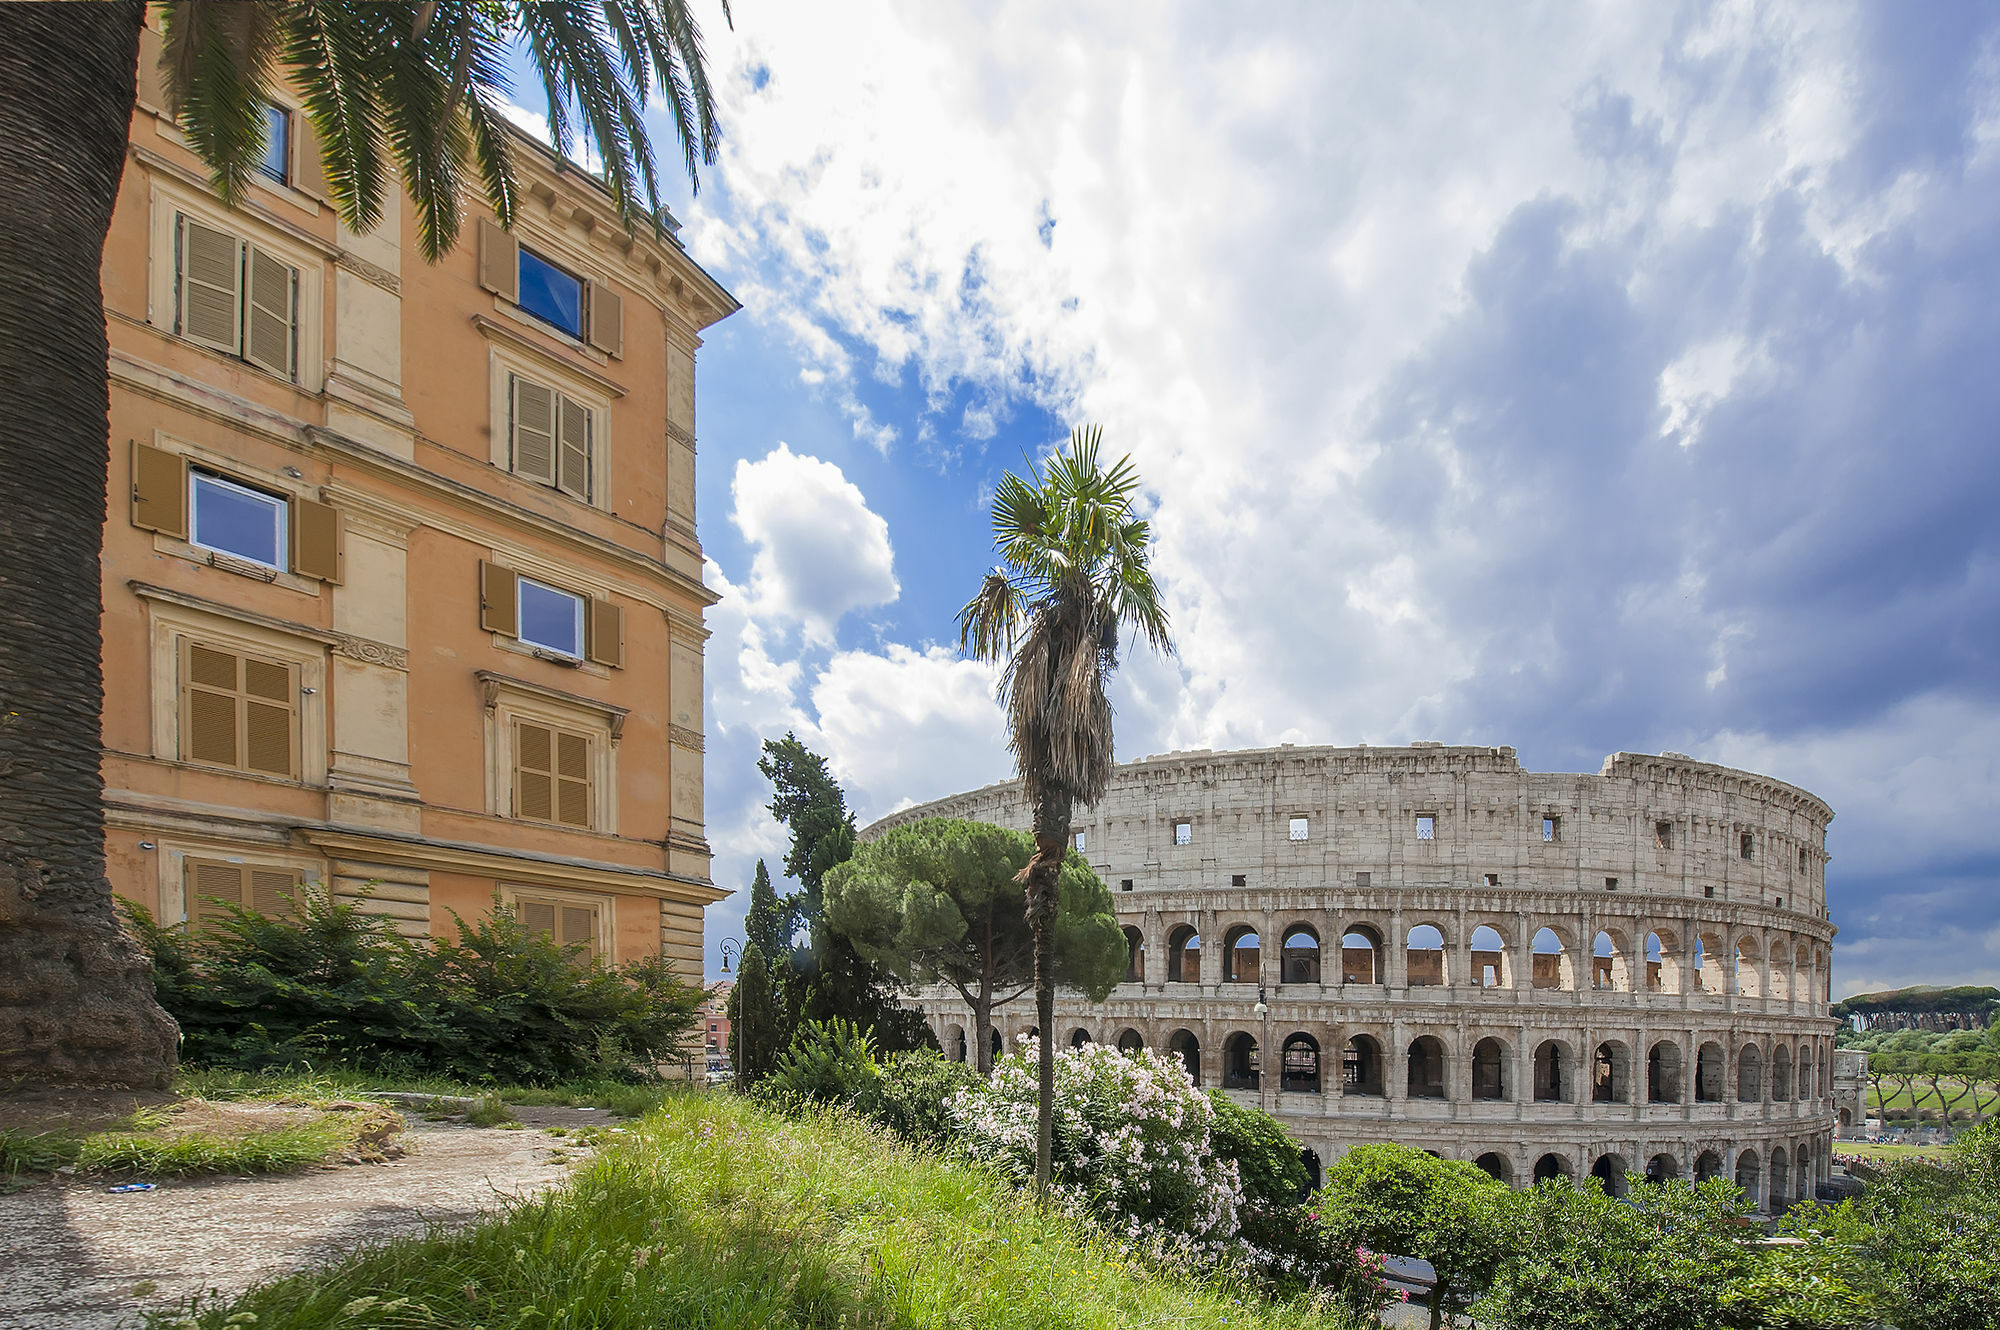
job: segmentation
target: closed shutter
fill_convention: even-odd
[[[518,302],[519,278],[519,243],[493,220],[481,219],[479,229],[479,282],[482,287],[510,301]]]
[[[344,579],[344,522],[339,510],[330,505],[304,499],[293,499],[292,504],[291,524],[293,572],[303,576],[339,584]]]
[[[591,662],[621,669],[624,664],[624,636],[622,608],[606,600],[591,599],[588,612],[586,656]]]
[[[587,503],[591,498],[591,413],[587,407],[564,396],[559,399],[560,456],[557,485],[566,493]]]
[[[164,44],[162,34],[149,27],[143,27],[140,34],[136,98],[137,102],[148,109],[164,113],[168,109],[165,74],[161,62]]]
[[[582,735],[556,730],[556,821],[565,825],[588,829],[591,825],[589,741]]]
[[[252,867],[248,872],[250,887],[250,908],[261,914],[275,918],[293,917],[297,912],[296,894],[300,881],[296,873],[282,869]]]
[[[293,666],[190,641],[184,659],[182,758],[186,760],[289,778],[295,774],[297,742],[297,694]]]
[[[517,577],[512,571],[494,563],[482,560],[480,566],[481,625],[484,630],[512,635],[518,634]]]
[[[589,292],[589,341],[592,346],[614,357],[622,357],[622,299],[601,283],[591,282]]]
[[[242,764],[247,770],[288,778],[294,773],[295,691],[290,667],[280,663],[244,657],[244,754]]]
[[[544,821],[554,821],[555,806],[554,732],[547,727],[519,721],[515,728],[515,816],[522,818]]]
[[[236,654],[194,643],[188,645],[184,669],[183,760],[235,767],[239,761],[238,695],[240,659]]]
[[[187,509],[188,487],[185,461],[179,456],[135,441],[133,445],[131,522],[136,527],[183,539],[187,536]]]
[[[332,197],[326,176],[324,156],[320,138],[304,112],[293,116],[293,128],[295,161],[292,176],[294,187],[323,203],[330,203]]]
[[[229,906],[243,906],[243,872],[241,866],[206,860],[188,859],[184,884],[186,916],[192,932],[209,931],[230,917]]]
[[[546,484],[555,484],[556,424],[556,394],[548,387],[511,375],[512,393],[512,468],[516,474]]]
[[[595,957],[599,952],[598,912],[594,907],[563,904],[559,910],[561,930],[558,940],[564,947],[583,946],[589,955]]]
[[[519,905],[519,920],[528,932],[542,934],[554,940],[556,926],[556,909],[551,903],[537,901],[521,901]]]
[[[244,359],[288,380],[294,376],[297,270],[254,246],[248,250],[248,285]]]
[[[242,244],[233,236],[183,216],[180,249],[179,331],[187,339],[233,354],[239,352],[241,319]]]

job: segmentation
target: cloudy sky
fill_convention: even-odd
[[[1146,7],[859,2],[837,6],[739,0],[733,32],[701,5],[728,138],[697,199],[675,196],[688,247],[746,306],[710,334],[700,367],[701,522],[710,582],[708,813],[718,883],[746,885],[756,857],[783,854],[754,762],[761,739],[793,729],[830,758],[862,817],[1010,775],[989,672],[957,655],[952,617],[988,565],[987,502],[996,478],[1088,420],[1134,457],[1146,483],[1179,656],[1129,660],[1116,690],[1119,755],[1281,743],[1512,743],[1531,769],[1593,771],[1610,751],[1676,749],[1800,783],[1830,801],[1836,993],[1917,982],[2000,982],[2000,814],[1992,794],[2000,735],[2000,456],[2000,12],[1970,4]],[[740,933],[741,897],[712,910],[710,942]]]

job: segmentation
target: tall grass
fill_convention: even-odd
[[[356,1127],[348,1121],[330,1118],[230,1135],[204,1132],[158,1133],[148,1129],[103,1131],[85,1134],[15,1130],[0,1131],[0,1178],[16,1182],[22,1175],[72,1167],[80,1172],[142,1177],[176,1177],[207,1173],[268,1173],[288,1171],[323,1161],[354,1144]]]
[[[1141,1268],[1125,1260],[1084,1224],[1036,1209],[1009,1185],[975,1168],[910,1151],[841,1116],[788,1120],[728,1095],[682,1095],[667,1102],[565,1187],[470,1228],[399,1241],[357,1253],[330,1270],[283,1279],[189,1313],[185,1322],[206,1329],[241,1324],[352,1328],[454,1325],[531,1325],[543,1330],[630,1326],[700,1327],[709,1330],[781,1326],[1123,1330],[1127,1327],[1352,1330],[1348,1323],[1298,1304],[1268,1305],[1246,1288]]]
[[[311,1104],[349,1098],[366,1098],[369,1091],[399,1091],[443,1096],[490,1097],[515,1106],[593,1106],[622,1117],[639,1117],[672,1096],[687,1093],[688,1087],[668,1083],[634,1084],[606,1079],[582,1079],[535,1087],[469,1082],[441,1076],[369,1073],[349,1069],[249,1071],[183,1066],[176,1076],[175,1091],[188,1096],[213,1100],[279,1100]]]

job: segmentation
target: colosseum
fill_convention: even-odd
[[[1526,772],[1512,749],[1416,743],[1408,747],[1290,747],[1234,752],[1179,752],[1118,766],[1106,797],[1074,824],[1075,843],[1109,886],[1130,947],[1129,977],[1100,1005],[1068,992],[1058,998],[1060,1038],[1159,1049],[1183,1060],[1193,1078],[1274,1112],[1317,1166],[1351,1144],[1390,1139],[1470,1162],[1508,1183],[1592,1174],[1618,1194],[1634,1169],[1648,1178],[1731,1176],[1762,1208],[1777,1209],[1826,1181],[1834,1122],[1834,1021],[1829,1012],[1825,833],[1833,812],[1812,793],[1767,777],[1674,755],[1613,754],[1595,775]],[[905,809],[868,827],[867,837],[922,816],[954,816],[1026,829],[1030,818],[1014,781]],[[970,1010],[952,989],[911,993],[950,1056],[966,1057]],[[1026,999],[996,1012],[995,1043],[1032,1031],[1033,1009]]]

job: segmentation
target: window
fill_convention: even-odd
[[[514,726],[514,815],[519,818],[587,829],[592,827],[591,740],[583,734],[521,720]]]
[[[1073,838],[1075,851],[1082,852],[1086,850],[1087,842],[1087,833],[1082,831],[1076,831]]]
[[[1234,874],[1231,878],[1231,886],[1234,888],[1242,888],[1247,886],[1247,875],[1243,874]]]
[[[519,638],[524,643],[573,657],[582,656],[584,597],[546,586],[525,577],[517,579]]]
[[[482,287],[545,323],[613,357],[622,357],[622,298],[600,282],[583,279],[535,251],[528,249],[491,219],[481,219],[479,230],[479,280]]]
[[[1713,898],[1715,893],[1715,887],[1712,884],[1704,886],[1704,894],[1705,898]]]
[[[597,958],[604,954],[601,941],[608,903],[588,899],[519,893],[514,902],[518,920],[527,931],[541,934],[564,948],[578,947],[582,957]]]
[[[584,282],[524,246],[519,249],[519,307],[576,338],[584,337],[583,310]]]
[[[1289,819],[1289,840],[1294,841],[1306,841],[1309,837],[1309,819],[1304,816],[1294,816]]]
[[[1498,888],[1501,884],[1501,876],[1496,872],[1489,872],[1484,874],[1484,886]]]
[[[1798,852],[1798,868],[1800,873],[1804,873],[1808,871],[1808,851],[1802,847]]]
[[[1370,871],[1363,870],[1356,873],[1356,887],[1364,889],[1369,888],[1371,884],[1372,876]]]
[[[298,686],[292,664],[188,640],[181,659],[181,760],[288,778],[296,775]]]
[[[1192,836],[1192,821],[1179,820],[1173,824],[1174,838],[1174,844],[1178,846],[1186,846],[1191,844]]]
[[[299,276],[296,268],[235,235],[183,215],[178,218],[175,271],[176,332],[188,340],[237,357],[286,379],[294,378],[297,362]]]
[[[287,543],[287,500],[211,474],[190,470],[191,544],[230,554],[273,568],[283,568]]]
[[[1674,823],[1670,821],[1656,821],[1655,826],[1655,845],[1658,850],[1671,850],[1674,846]]]
[[[251,865],[190,857],[185,860],[183,884],[186,920],[191,932],[208,932],[230,918],[229,906],[243,907],[273,918],[293,915],[301,879],[296,871],[283,867]]]
[[[260,173],[279,184],[290,184],[291,116],[285,108],[273,103],[266,103],[264,110],[266,134],[263,156],[258,165]]]
[[[1754,859],[1754,837],[1752,833],[1745,832],[1740,835],[1740,858],[1747,861]]]
[[[1416,819],[1417,827],[1417,839],[1421,841],[1430,841],[1435,839],[1435,815],[1418,815]]]
[[[480,566],[480,619],[485,629],[571,661],[585,661],[616,668],[624,666],[623,608],[611,602],[566,591],[483,560]]]
[[[592,408],[544,384],[509,374],[509,467],[516,475],[554,487],[582,501],[591,502],[593,491]]]
[[[1554,843],[1560,840],[1561,821],[1559,817],[1551,815],[1542,818],[1542,839],[1544,843]]]
[[[1121,891],[1131,892],[1134,888],[1134,881],[1131,879],[1123,879],[1121,882]]]
[[[1784,908],[1784,898],[1780,896],[1775,898],[1775,908],[1781,910]]]
[[[1618,889],[1619,885],[1619,879],[1614,876],[1607,876],[1604,880],[1604,886],[1607,891],[1614,891]]]

